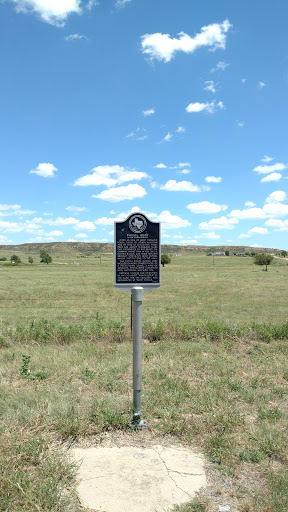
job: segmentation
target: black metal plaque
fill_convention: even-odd
[[[115,286],[128,291],[135,286],[143,286],[145,290],[153,289],[160,286],[160,223],[152,222],[142,213],[134,213],[122,222],[115,222],[115,245],[114,249],[115,255]]]

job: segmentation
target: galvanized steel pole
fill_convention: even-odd
[[[130,425],[135,428],[147,428],[147,423],[141,419],[141,398],[142,376],[142,305],[144,289],[136,286],[132,288],[131,293],[133,305],[133,417]]]

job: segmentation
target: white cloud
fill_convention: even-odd
[[[68,238],[67,241],[68,242],[78,242],[76,240],[72,238]]]
[[[246,80],[248,79],[244,78],[242,79],[241,80],[242,84],[244,84],[248,81]]]
[[[161,185],[160,188],[161,190],[170,191],[181,191],[196,192],[200,192],[201,188],[197,185],[193,185],[191,182],[187,181],[176,182],[175,180],[170,180],[165,183],[165,185]]]
[[[196,103],[191,103],[186,107],[186,111],[189,113],[198,113],[203,111],[207,111],[208,113],[213,114],[219,109],[225,109],[224,105],[222,101],[219,101],[217,104],[214,99],[212,102],[205,103],[195,102]]]
[[[252,244],[254,245],[250,245],[250,247],[258,248],[262,248],[264,246],[257,244]]]
[[[193,239],[188,239],[186,240],[181,240],[181,245],[189,245],[198,244],[197,240]]]
[[[205,181],[210,183],[211,182],[216,183],[220,183],[222,181],[222,177],[208,176],[205,179]]]
[[[174,38],[167,34],[157,33],[151,34],[147,34],[141,37],[142,53],[148,55],[152,59],[162,60],[165,62],[169,62],[177,51],[181,51],[187,53],[192,53],[201,47],[209,47],[214,50],[218,48],[225,49],[227,33],[232,26],[228,20],[226,20],[220,24],[211,24],[201,28],[201,32],[192,37],[183,32],[178,33],[179,38]]]
[[[186,206],[193,213],[198,213],[202,214],[206,213],[209,214],[213,213],[217,213],[228,208],[226,205],[220,205],[206,201],[201,201],[203,202],[196,203],[192,203]]]
[[[129,169],[122,166],[116,165],[105,165],[101,166],[98,166],[92,169],[92,173],[83,176],[79,178],[74,182],[74,186],[89,186],[91,185],[95,186],[106,185],[107,187],[111,187],[129,181],[140,180],[144,178],[148,178],[148,176],[145,172],[141,172]]]
[[[49,232],[51,233],[47,233],[47,236],[53,236],[51,237],[59,236],[63,236],[64,233],[62,231],[54,230],[54,231]]]
[[[81,7],[80,9],[81,0],[12,0],[16,8],[16,12],[28,13],[33,12],[39,15],[43,21],[56,26],[63,26],[68,16],[73,13],[81,14]]]
[[[149,108],[151,109],[143,110],[142,112],[145,117],[155,114],[155,108]]]
[[[275,219],[271,219],[267,221],[264,224],[270,227],[278,228],[277,231],[288,231],[288,219],[284,221],[279,220]]]
[[[159,142],[161,143],[166,142],[170,142],[173,136],[169,131],[164,138]]]
[[[268,203],[276,203],[281,202],[287,199],[287,196],[285,191],[281,191],[279,190],[274,192],[273,192],[266,198],[265,202]]]
[[[268,232],[267,228],[259,227],[255,227],[251,229],[248,232],[249,235],[258,234],[268,234]]]
[[[267,85],[262,81],[261,81],[257,83],[259,84],[258,85],[259,89],[261,89]]]
[[[261,179],[261,183],[262,182],[279,181],[282,177],[282,175],[283,174],[274,172],[265,177]]]
[[[226,63],[222,61],[221,61],[217,63],[215,67],[211,69],[211,73],[213,73],[219,71],[219,70],[223,71],[231,64]]]
[[[176,239],[183,239],[183,236],[181,235],[174,235],[173,238]]]
[[[51,219],[43,221],[42,220],[41,218],[37,219],[34,219],[38,222],[43,222],[43,224],[48,225],[54,226],[65,225],[73,225],[78,223],[79,221],[76,219],[72,217],[65,218],[59,217],[58,219],[54,220]]]
[[[255,203],[250,201],[246,201],[245,204],[245,206],[249,207],[249,208],[257,206],[255,204]]]
[[[248,234],[241,234],[237,237],[240,238],[250,238],[250,235]]]
[[[129,185],[121,187],[116,188],[112,188],[108,190],[106,190],[95,196],[95,195],[91,196],[93,197],[107,201],[112,202],[119,202],[123,200],[132,200],[136,198],[142,197],[146,195],[146,190],[142,187],[137,184],[129,184]]]
[[[191,225],[191,223],[187,220],[185,220],[176,215],[172,215],[169,211],[163,211],[154,219],[156,220],[162,224],[162,228],[166,230],[167,229],[177,229],[187,227]]]
[[[0,243],[3,244],[8,244],[12,243],[12,240],[10,240],[6,237],[2,235],[0,235]]]
[[[191,164],[186,162],[182,162],[178,163],[178,167],[177,165],[176,168],[179,167],[177,168],[191,167]]]
[[[251,208],[242,210],[232,210],[228,216],[231,217],[235,217],[239,219],[249,219],[256,218],[261,219],[277,217],[283,217],[288,215],[288,205],[283,204],[279,203],[269,203],[271,204],[266,204],[261,208]]]
[[[48,163],[39,163],[36,169],[31,170],[30,173],[31,174],[35,174],[42,177],[47,178],[54,177],[55,173],[58,169],[52,164]]]
[[[210,221],[206,222],[202,222],[199,224],[199,228],[202,229],[211,230],[230,229],[234,229],[235,225],[239,223],[239,220],[236,218],[228,218],[224,216],[221,217],[216,219],[211,219]]]
[[[88,40],[88,39],[85,35],[81,35],[76,33],[77,34],[70,34],[70,35],[65,37],[65,40],[68,42],[78,40],[84,39]]]
[[[15,211],[16,210],[20,210],[21,208],[21,206],[19,205],[14,205],[0,204],[0,211],[7,211],[11,210]]]
[[[88,238],[88,235],[84,233],[79,233],[75,235],[75,237],[80,239],[84,239]]]
[[[165,164],[161,163],[158,164],[153,167],[155,168],[166,169],[167,167]]]
[[[275,158],[270,157],[266,155],[262,158],[262,160],[263,162],[268,163],[274,159]]]
[[[98,0],[89,0],[88,4],[86,6],[87,9],[90,10],[95,6],[98,6],[99,4]]]
[[[205,84],[204,90],[214,93],[216,93],[216,90],[214,81],[206,81]]]
[[[124,6],[132,1],[133,0],[117,0],[115,6],[116,4],[117,9],[118,8],[126,7]]]
[[[246,124],[245,123],[244,121],[240,121],[236,120],[237,125],[238,127],[242,127]]]
[[[190,174],[191,171],[187,169],[182,169],[184,170],[178,171],[178,174],[184,174],[185,175]]]
[[[95,231],[95,226],[93,222],[89,221],[82,221],[84,222],[79,222],[75,225],[73,227],[74,230]]]
[[[275,163],[277,164],[269,165],[260,165],[254,168],[253,171],[257,172],[260,174],[265,174],[272,173],[276,171],[282,171],[287,168],[287,167],[288,166],[283,163]]]
[[[65,210],[70,211],[76,214],[79,213],[87,211],[87,209],[88,208],[84,207],[69,206],[65,208],[67,209]]]
[[[178,126],[176,130],[176,133],[185,133],[186,131],[186,129],[182,126]]]
[[[199,235],[199,238],[214,239],[219,239],[220,237],[221,236],[214,233],[216,232],[209,232],[207,233],[201,233],[203,234]]]

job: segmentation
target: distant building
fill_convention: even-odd
[[[213,255],[211,256],[225,256],[225,252],[215,252],[211,254]]]

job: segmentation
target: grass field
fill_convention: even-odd
[[[254,265],[251,258],[213,258],[202,255],[185,255],[173,257],[171,264],[162,269],[162,284],[159,289],[145,295],[143,305],[144,326],[142,411],[153,432],[164,439],[168,437],[202,450],[206,455],[210,473],[216,475],[217,485],[180,510],[184,512],[216,512],[219,503],[231,504],[231,511],[250,512],[288,512],[288,456],[287,439],[288,351],[287,294],[288,268],[286,260],[278,260],[265,271]],[[105,255],[100,260],[92,256],[75,260],[80,265],[71,265],[74,260],[54,259],[50,265],[37,264],[14,266],[0,265],[0,386],[0,512],[80,512],[81,508],[74,490],[76,469],[63,456],[62,443],[88,438],[97,443],[106,432],[124,430],[131,417],[132,397],[132,353],[129,328],[130,322],[130,295],[113,288],[113,256]]]

